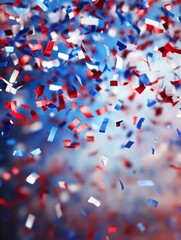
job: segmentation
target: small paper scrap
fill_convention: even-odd
[[[148,199],[147,201],[149,205],[150,205],[156,208],[158,204],[158,201],[157,201],[153,199]]]
[[[57,131],[57,128],[56,127],[52,127],[49,134],[47,141],[49,142],[53,142],[54,139]]]
[[[34,215],[30,214],[29,214],[27,219],[25,225],[27,228],[31,229],[34,223],[35,217]]]
[[[122,190],[124,190],[124,186],[122,181],[120,180],[119,180],[121,187]]]
[[[55,206],[55,210],[58,218],[61,218],[63,214],[62,213],[61,207],[59,203],[58,202]]]
[[[96,207],[100,207],[101,203],[100,201],[95,198],[91,196],[88,200],[88,202],[96,206]]]
[[[142,187],[145,187],[150,186],[148,187],[153,186],[154,186],[154,182],[151,180],[139,180],[138,179],[137,184]]]
[[[39,177],[40,176],[36,173],[35,172],[31,173],[26,179],[26,183],[27,182],[31,184],[34,184]]]
[[[33,157],[39,155],[41,152],[40,148],[38,148],[34,150],[31,152],[31,154]]]

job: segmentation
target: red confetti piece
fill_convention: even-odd
[[[94,117],[90,112],[88,108],[89,107],[84,106],[80,106],[79,108],[81,112],[82,112],[85,117],[89,118],[93,118]]]
[[[121,161],[123,165],[127,168],[131,168],[132,167],[132,163],[128,160],[126,159],[122,159]]]
[[[63,109],[65,109],[65,104],[63,96],[60,94],[58,95],[59,101],[59,107],[56,109],[59,111]]]
[[[96,111],[97,114],[100,115],[107,113],[108,111],[106,107],[102,107],[104,108],[101,108],[97,110]]]
[[[110,86],[118,86],[118,81],[116,80],[111,80],[110,82]]]
[[[140,86],[135,89],[140,95],[145,89],[146,88],[144,84],[141,84]]]
[[[75,128],[74,133],[78,134],[82,131],[86,129],[88,126],[89,125],[85,123],[83,124],[76,129]]]
[[[68,127],[71,131],[80,123],[80,119],[77,118],[76,117]]]
[[[44,52],[44,56],[50,57],[48,56],[50,56],[54,46],[54,42],[53,41],[49,41],[46,47]]]

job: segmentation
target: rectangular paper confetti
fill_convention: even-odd
[[[96,207],[100,207],[101,206],[101,202],[97,199],[92,196],[88,199],[88,202],[96,206]]]
[[[56,127],[52,127],[49,134],[47,141],[49,142],[53,142],[57,131],[57,128]]]

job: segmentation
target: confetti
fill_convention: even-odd
[[[57,128],[56,127],[52,127],[49,134],[47,141],[49,142],[53,142],[56,134],[57,132]]]
[[[139,129],[141,129],[143,123],[145,119],[146,118],[140,118],[138,122],[136,127]]]
[[[100,127],[99,132],[104,133],[105,133],[109,120],[108,118],[104,118],[104,119]]]
[[[90,112],[88,108],[89,107],[84,106],[80,106],[79,108],[83,115],[88,118],[93,118],[94,117]]]
[[[154,182],[151,180],[138,180],[137,182],[138,186],[145,187],[149,187],[154,186]]]
[[[101,202],[97,199],[92,196],[88,199],[88,202],[96,206],[96,207],[100,207],[101,206]]]
[[[58,218],[61,218],[63,216],[60,204],[58,202],[55,206],[55,210]]]
[[[41,152],[40,148],[38,148],[34,150],[31,152],[31,154],[33,157],[38,155],[42,153]]]
[[[152,199],[148,199],[147,201],[150,206],[151,204],[151,206],[156,208],[158,204],[158,202],[156,200]]]
[[[39,177],[40,176],[36,173],[35,172],[31,173],[26,179],[26,183],[27,182],[30,184],[34,184]]]
[[[35,216],[33,214],[29,214],[25,224],[26,227],[30,229],[32,228],[35,220]]]
[[[124,190],[124,186],[122,181],[120,180],[119,180],[121,187],[122,190]]]
[[[126,145],[123,146],[126,148],[131,148],[131,146],[135,143],[132,141],[128,141]]]

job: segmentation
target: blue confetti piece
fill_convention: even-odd
[[[148,1],[146,0],[142,0],[140,6],[140,8],[141,10],[149,7]]]
[[[2,67],[6,67],[8,64],[8,62],[0,62],[0,69]]]
[[[145,231],[145,228],[143,224],[142,223],[138,223],[137,226],[140,231],[143,232]]]
[[[141,129],[143,123],[145,119],[146,118],[140,118],[138,122],[136,127],[139,129]]]
[[[14,156],[23,157],[24,155],[23,151],[19,150],[14,150],[13,155]]]
[[[156,100],[151,99],[147,99],[147,105],[149,108],[156,104]]]
[[[58,125],[60,128],[64,127],[67,123],[68,122],[64,121]]]
[[[126,145],[123,146],[126,148],[131,148],[131,146],[135,143],[132,141],[128,141]]]
[[[56,127],[52,127],[49,134],[47,141],[49,142],[53,142],[54,139],[57,131],[57,128]]]
[[[133,24],[133,28],[135,29],[138,34],[139,35],[141,31],[139,27],[135,24]]]
[[[139,78],[140,82],[146,85],[149,85],[150,83],[150,81],[146,74],[142,74]]]
[[[124,190],[124,186],[122,181],[120,180],[119,180],[121,187],[122,190]]]
[[[152,155],[154,155],[155,151],[154,147],[153,149],[152,147]]]
[[[115,105],[114,109],[118,111],[120,110],[123,104],[124,103],[120,100],[119,99],[119,103]]]
[[[157,201],[153,199],[148,199],[147,201],[149,205],[150,205],[156,208],[158,204],[158,201]]]
[[[14,139],[8,139],[6,142],[8,146],[12,146],[16,144],[16,140]]]
[[[153,57],[153,53],[149,52],[147,55],[147,56],[152,58]]]
[[[109,119],[108,118],[104,118],[104,119],[99,130],[99,132],[105,133],[107,125],[108,125]]]
[[[133,44],[135,41],[134,37],[132,35],[128,35],[128,37],[131,43]]]
[[[41,152],[40,148],[38,148],[34,150],[31,152],[31,154],[33,157],[39,155]]]
[[[131,137],[133,133],[133,131],[131,129],[129,132],[128,130],[127,137],[127,138]]]
[[[177,127],[177,132],[180,139],[181,137],[181,132]]]
[[[93,89],[91,89],[90,91],[89,89],[89,94],[93,96],[95,96],[97,92]]]
[[[127,46],[121,42],[119,40],[116,45],[118,46],[120,51],[121,51],[127,48]]]
[[[47,11],[48,9],[46,5],[42,2],[38,0],[35,0],[36,4],[44,11]]]

